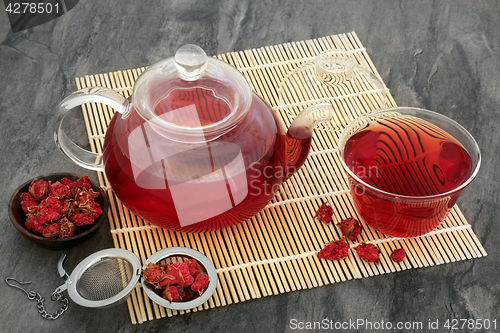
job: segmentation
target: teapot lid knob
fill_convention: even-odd
[[[176,68],[181,78],[187,81],[193,81],[198,79],[203,73],[207,65],[207,55],[201,47],[192,44],[188,44],[181,47],[176,53],[174,58]]]

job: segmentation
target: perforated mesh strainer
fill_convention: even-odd
[[[78,264],[69,277],[64,270],[63,265],[65,258],[64,254],[59,261],[58,266],[59,273],[66,283],[62,286],[58,288],[59,293],[66,288],[70,297],[77,304],[87,307],[105,307],[121,303],[125,301],[137,283],[141,275],[141,265],[138,257],[129,251],[121,249],[107,249],[95,253],[88,257]]]

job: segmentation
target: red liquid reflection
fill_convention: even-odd
[[[113,118],[107,130],[104,160],[109,181],[117,197],[133,212],[151,223],[167,229],[190,232],[204,232],[228,227],[252,217],[270,201],[287,175],[286,163],[285,134],[277,123],[275,114],[266,110],[267,104],[254,94],[251,107],[241,125],[216,140],[207,143],[186,145],[168,140],[157,134],[134,110],[126,121],[119,116]],[[171,100],[159,103],[155,112],[173,123],[185,126],[202,126],[219,121],[227,115],[230,110],[224,102],[201,88],[194,92],[170,93]],[[193,93],[204,100],[203,106],[192,107]],[[182,108],[191,112],[182,112],[183,118],[175,118],[175,112]]]
[[[364,221],[385,234],[397,237],[411,237],[424,234],[436,228],[445,218],[458,198],[459,191],[445,197],[424,198],[452,191],[461,185],[470,177],[472,170],[472,161],[468,153],[456,139],[429,123],[413,117],[403,117],[396,119],[379,119],[351,137],[346,143],[344,151],[344,160],[353,173],[368,184],[389,194],[382,194],[363,185],[350,177],[352,194],[357,210]]]

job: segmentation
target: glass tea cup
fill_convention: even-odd
[[[342,165],[348,175],[349,183],[355,207],[361,219],[371,227],[387,235],[397,237],[416,237],[430,232],[442,223],[456,202],[461,192],[477,176],[481,159],[478,145],[469,132],[456,122],[438,113],[421,109],[405,107],[397,107],[383,110],[355,119],[344,129],[339,139],[339,153]]]

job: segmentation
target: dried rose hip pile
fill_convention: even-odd
[[[60,182],[52,183],[44,180],[36,179],[31,182],[28,192],[21,193],[21,205],[23,210],[27,215],[25,226],[29,229],[38,234],[42,234],[44,237],[53,238],[57,237],[62,238],[74,235],[78,226],[92,225],[99,216],[102,215],[102,210],[99,204],[94,199],[100,194],[92,190],[89,177],[85,176],[76,181],[72,181],[67,178],[62,178]]]
[[[341,229],[343,236],[340,240],[330,242],[324,245],[323,249],[318,252],[318,258],[321,259],[325,258],[329,260],[339,260],[347,257],[350,246],[346,241],[346,237],[355,243],[357,240],[357,236],[361,233],[362,229],[360,222],[352,217],[350,217],[335,225]],[[361,243],[355,247],[356,252],[360,258],[366,262],[370,262],[379,263],[380,250],[376,245],[369,243]],[[332,221],[333,209],[326,201],[320,207],[313,218],[319,220],[328,225]],[[396,262],[400,262],[403,261],[406,255],[405,250],[401,248],[395,249],[391,255],[391,259]]]
[[[166,299],[171,302],[185,302],[190,301],[200,296],[204,292],[208,285],[209,281],[209,276],[200,272],[200,263],[195,259],[189,259],[184,262],[175,262],[159,265],[150,262],[143,271],[143,276],[146,281],[154,287],[156,292]]]

